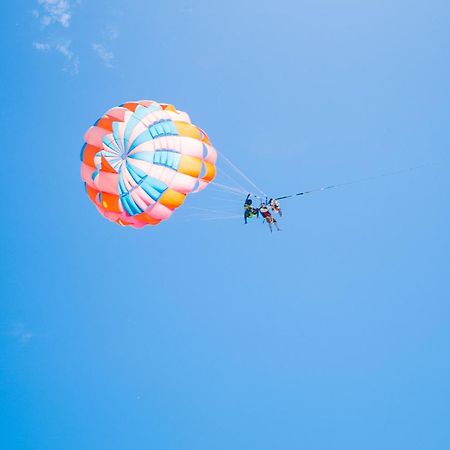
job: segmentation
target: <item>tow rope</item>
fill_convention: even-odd
[[[450,160],[446,159],[439,162],[425,163],[407,168],[376,175],[354,180],[333,185],[330,185],[293,194],[276,197],[275,200],[281,200],[294,197],[305,195],[312,193],[319,192],[327,190],[345,186],[347,185],[356,184],[373,180],[396,175],[417,170],[419,169],[437,165]]]

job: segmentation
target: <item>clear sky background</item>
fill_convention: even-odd
[[[286,449],[329,450],[444,450],[450,448],[450,240],[449,236],[450,4],[447,0],[414,1],[384,0],[220,1],[17,0],[1,3],[1,73],[2,175],[0,361],[0,448],[11,450],[263,450]],[[272,234],[259,221],[244,226],[241,220],[189,220],[189,203],[166,224],[142,230],[124,229],[103,219],[86,197],[78,171],[83,132],[110,106],[141,98],[173,103],[207,131],[215,144],[267,192],[280,195],[428,163],[435,164],[416,171],[285,201],[281,232]],[[202,205],[223,207],[212,188],[193,199]],[[242,198],[229,196],[236,201],[235,211],[240,215]]]

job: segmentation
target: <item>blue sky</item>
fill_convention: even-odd
[[[1,85],[4,163],[1,181],[4,203],[1,226],[0,405],[0,447],[13,450],[132,449],[187,450],[273,449],[348,450],[448,449],[450,445],[450,395],[449,178],[450,62],[450,4],[445,1],[226,1],[122,1],[19,0],[2,5]],[[206,130],[215,144],[267,192],[280,195],[427,163],[433,164],[420,170],[285,201],[281,232],[272,234],[258,221],[245,226],[238,220],[193,220],[192,206],[226,208],[213,189],[207,189],[164,225],[139,231],[116,226],[100,217],[86,197],[79,175],[79,153],[85,129],[108,108],[128,100],[143,98],[173,103]],[[235,197],[237,214],[241,213],[241,198]]]

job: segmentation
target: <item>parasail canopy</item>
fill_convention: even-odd
[[[89,198],[104,217],[123,226],[130,226],[140,228],[146,225],[156,225],[170,217],[176,208],[182,205],[187,195],[204,189],[215,177],[217,154],[205,132],[197,126],[193,125],[187,113],[178,110],[172,105],[145,100],[122,104],[107,111],[84,135],[85,143],[81,152],[81,174]]]

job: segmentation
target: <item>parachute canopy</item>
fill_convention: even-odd
[[[187,113],[177,110],[173,105],[144,100],[125,103],[106,112],[84,135],[85,143],[81,152],[81,174],[89,198],[104,217],[121,225],[140,228],[146,225],[156,225],[171,216],[175,209],[182,205],[187,195],[202,190],[215,178],[217,154],[205,132],[192,123]]]

